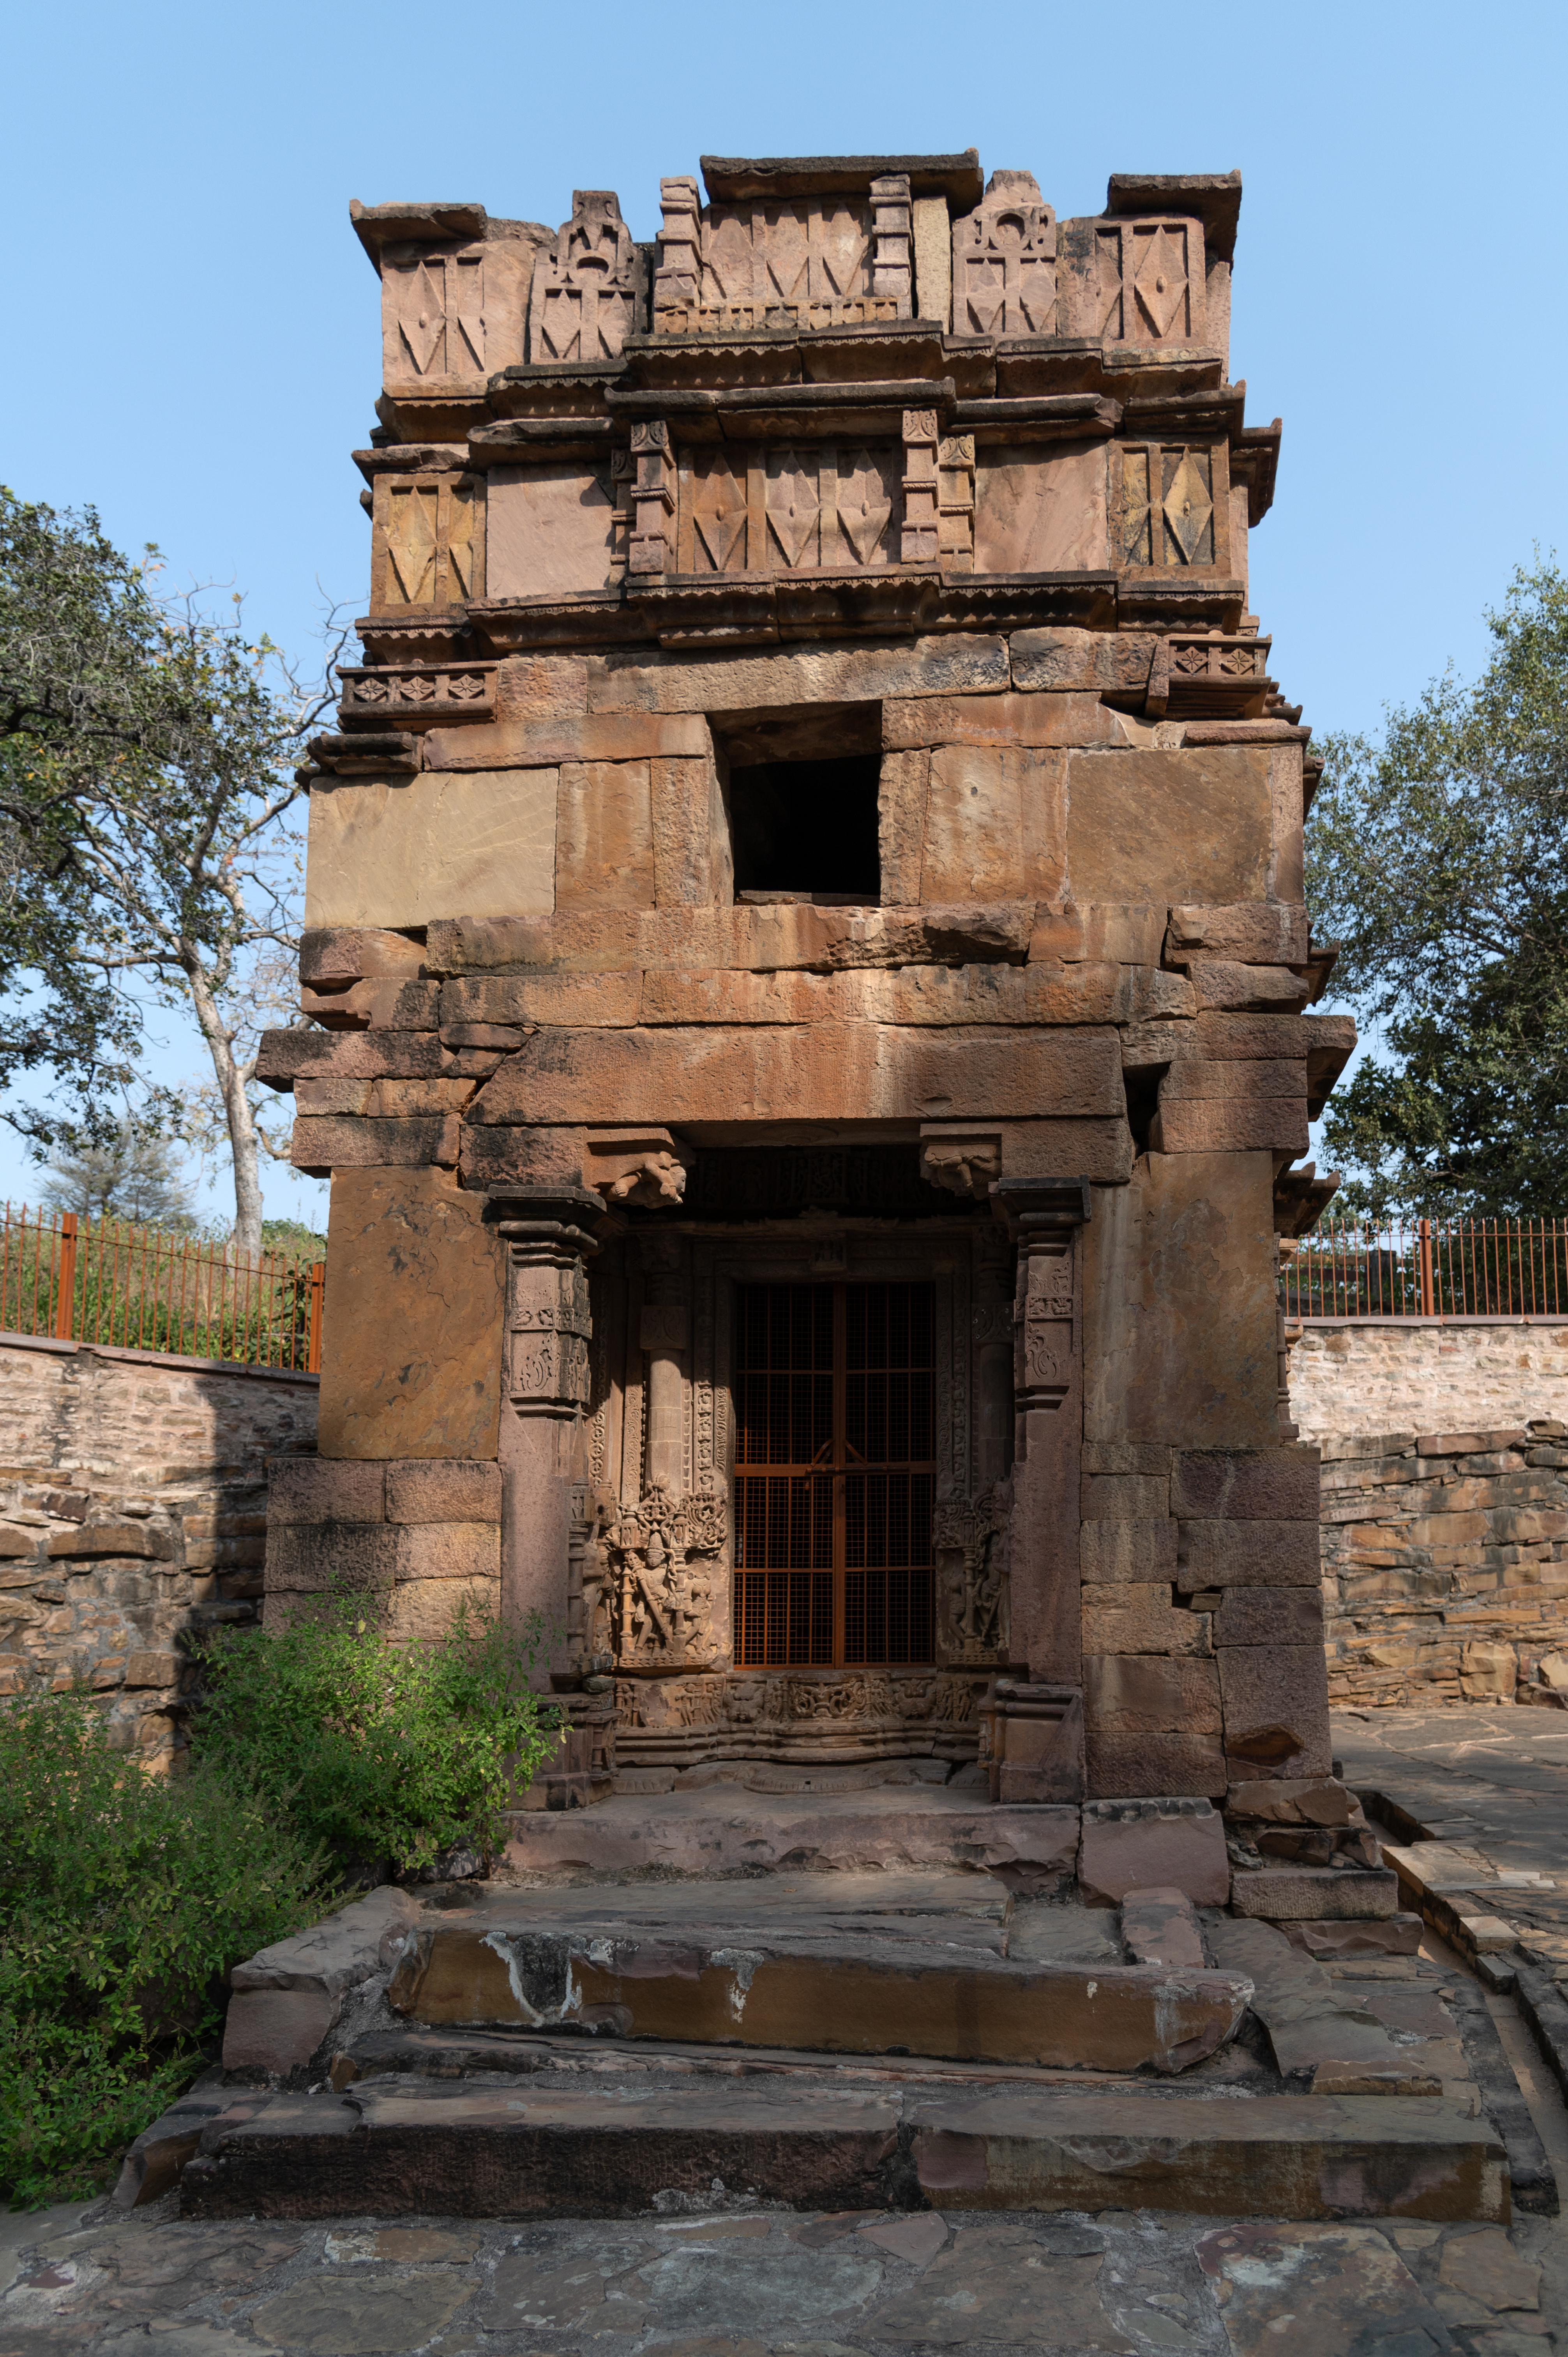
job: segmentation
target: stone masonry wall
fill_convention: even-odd
[[[181,1700],[189,1674],[178,1641],[188,1630],[256,1618],[266,1538],[266,1459],[316,1448],[317,1377],[12,1335],[0,1339],[0,1694],[59,1688],[79,1676],[105,1697],[115,1745],[166,1766],[182,1747]]]
[[[1552,1687],[1541,1660],[1568,1651],[1568,1330],[1553,1323],[1503,1320],[1461,1324],[1413,1320],[1307,1326],[1291,1350],[1290,1406],[1303,1436],[1322,1448],[1321,1544],[1330,1702],[1340,1706],[1455,1700],[1550,1703]]]
[[[1546,1417],[1568,1419],[1568,1324],[1517,1319],[1466,1323],[1412,1319],[1306,1326],[1290,1353],[1290,1408],[1305,1441],[1400,1431],[1478,1432]]]

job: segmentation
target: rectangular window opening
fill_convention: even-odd
[[[724,764],[736,899],[741,901],[800,900],[875,906],[881,892],[879,845],[880,705],[788,707],[780,711],[710,716]]]

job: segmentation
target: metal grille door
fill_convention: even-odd
[[[934,1482],[934,1288],[929,1284],[827,1285],[740,1287],[734,1383],[736,1427],[735,1627],[736,1667],[924,1663],[932,1657],[931,1522]]]

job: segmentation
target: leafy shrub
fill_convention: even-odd
[[[102,2182],[110,2161],[188,2083],[202,2061],[199,2040],[221,2017],[225,1977],[231,1965],[321,1912],[322,1867],[295,1830],[216,1765],[164,1781],[109,1749],[102,1708],[82,1695],[15,1696],[0,1704],[0,2190],[19,2205],[88,2194]]]
[[[425,1869],[453,1849],[472,1846],[489,1857],[505,1844],[504,1814],[514,1792],[557,1748],[561,1720],[528,1686],[529,1674],[544,1632],[537,1613],[521,1637],[462,1599],[445,1635],[424,1643],[399,1644],[364,1618],[355,1598],[340,1592],[317,1599],[278,1628],[218,1631],[203,1653],[209,1691],[193,1736],[197,1755],[228,1770],[292,1817],[303,1838],[355,1865],[390,1861],[396,1872]]]

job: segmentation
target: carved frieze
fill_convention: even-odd
[[[794,447],[758,449],[749,453],[700,449],[682,457],[679,572],[788,572],[820,567],[848,569],[886,565],[897,559],[897,522],[901,514],[902,452],[889,446],[839,446],[813,443]]]
[[[656,1482],[636,1506],[625,1511],[606,1533],[603,1553],[612,1650],[621,1669],[705,1667],[716,1660],[721,1647],[714,1611],[718,1561],[726,1544],[726,1504],[717,1490],[675,1496]]]
[[[572,219],[560,229],[553,250],[535,264],[530,303],[530,351],[535,363],[587,362],[619,357],[627,336],[641,329],[647,296],[647,256],[632,239],[612,191],[575,190]]]
[[[980,206],[953,227],[953,328],[956,335],[1012,339],[1051,336],[1057,331],[1057,229],[1055,210],[1042,200],[1035,176],[1015,170],[993,173]]]
[[[695,181],[681,177],[660,182],[663,221],[653,294],[654,333],[691,336],[730,335],[779,328],[822,328],[911,317],[911,217],[908,178],[897,174],[870,184],[865,199],[837,194],[702,208]]]
[[[379,725],[414,729],[467,719],[489,719],[494,713],[497,671],[494,663],[470,662],[438,665],[386,665],[338,668],[343,685],[339,712],[344,722],[372,720]]]

